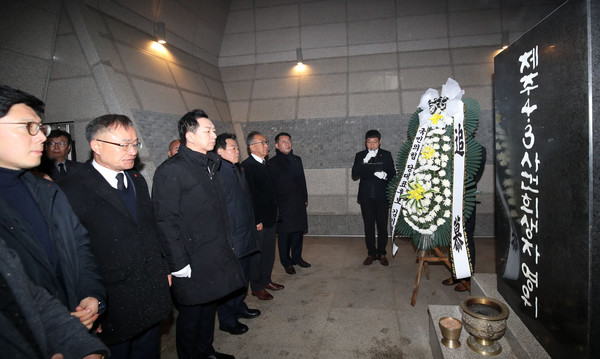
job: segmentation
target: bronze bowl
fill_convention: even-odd
[[[460,307],[463,311],[462,320],[465,330],[471,335],[467,340],[468,346],[477,353],[484,355],[498,355],[503,349],[497,341],[503,337],[506,331],[507,327],[506,321],[509,315],[509,310],[507,306],[495,299],[487,297],[477,296],[468,296],[461,302]]]

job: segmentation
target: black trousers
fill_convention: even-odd
[[[286,233],[278,233],[278,241],[279,255],[281,264],[285,267],[291,265],[295,263],[299,263],[302,259],[303,237],[303,231],[296,231],[298,232]],[[291,252],[291,258],[290,255],[290,250]]]
[[[217,307],[216,301],[206,304],[187,306],[179,305],[179,312],[176,323],[176,346],[179,359],[191,359],[206,358],[215,353],[213,346],[215,319]]]
[[[221,326],[229,327],[234,325],[238,322],[239,314],[245,312],[248,308],[247,304],[244,301],[247,295],[247,287],[249,279],[251,259],[255,255],[250,255],[238,259],[243,271],[246,287],[235,292],[229,295],[222,300],[220,302],[217,309],[219,321]]]
[[[365,241],[369,256],[385,255],[388,238],[388,211],[389,207],[387,202],[369,201],[362,201],[360,204],[364,223]],[[377,228],[377,243],[375,240],[375,228]]]
[[[111,354],[110,357],[114,359],[160,359],[160,330],[158,324],[143,332],[132,339],[126,341],[121,343],[109,346]]]
[[[265,227],[260,231],[258,231],[258,240],[260,253],[253,255],[251,261],[250,277],[251,291],[258,291],[262,289],[268,284],[272,282],[271,275],[275,261],[276,251],[276,226],[274,225],[270,227]]]

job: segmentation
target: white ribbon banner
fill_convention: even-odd
[[[471,277],[471,269],[467,245],[467,239],[464,228],[463,210],[465,161],[467,152],[464,125],[464,114],[462,110],[454,114],[453,131],[454,146],[453,167],[453,196],[452,207],[451,250],[453,261],[453,270],[456,278],[460,279]],[[459,102],[463,105],[462,101]]]
[[[402,201],[401,195],[405,193],[410,176],[416,167],[418,157],[421,152],[429,127],[429,123],[423,123],[418,129],[410,150],[404,170],[397,187],[392,205],[391,212],[392,238],[394,238],[393,234],[402,209],[401,201]],[[398,249],[392,239],[392,254],[395,255]]]

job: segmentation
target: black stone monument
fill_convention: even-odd
[[[496,221],[498,290],[513,310],[527,326],[550,355],[555,358],[590,358],[600,354],[600,221],[600,55],[600,2],[593,0],[574,0],[566,2],[496,57],[494,79],[495,119]]]

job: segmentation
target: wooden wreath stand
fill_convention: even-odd
[[[443,262],[452,274],[452,270],[450,261],[446,255],[444,255],[438,247],[433,247],[434,256],[426,256],[427,251],[423,250],[419,250],[417,255],[418,265],[418,269],[412,296],[411,303],[412,306],[415,306],[422,274],[423,270],[425,271],[425,275],[428,280],[430,279],[428,264],[430,262]],[[459,279],[460,283],[462,283],[469,292],[471,291],[470,282],[463,279]]]

